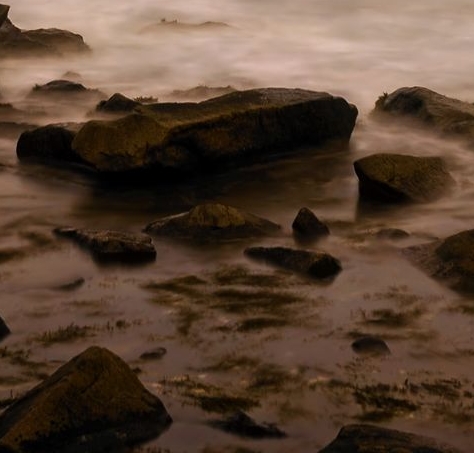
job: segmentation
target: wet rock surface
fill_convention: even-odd
[[[334,441],[320,451],[319,453],[371,453],[371,452],[384,453],[461,453],[453,448],[439,443],[434,440],[413,434],[405,432],[369,425],[349,425],[342,428]]]
[[[196,206],[186,213],[158,220],[147,225],[144,231],[150,234],[181,238],[187,238],[200,241],[206,241],[216,239],[226,240],[275,234],[280,230],[280,226],[270,221],[238,209],[237,208],[216,203],[209,203]]]
[[[351,346],[354,351],[358,354],[365,355],[374,355],[378,356],[389,355],[392,353],[391,352],[385,341],[378,337],[370,335],[366,335],[359,338],[353,342]]]
[[[315,214],[309,209],[304,207],[300,209],[292,224],[293,233],[297,239],[305,241],[306,240],[310,241],[330,234],[329,228],[317,218]]]
[[[340,262],[328,253],[293,249],[284,247],[251,247],[244,250],[244,254],[253,259],[265,262],[269,264],[317,279],[326,279],[336,276],[342,269]]]
[[[54,231],[57,235],[72,239],[81,246],[89,250],[94,257],[99,261],[108,262],[113,262],[136,263],[154,261],[156,257],[156,251],[149,236],[142,234],[136,234],[107,230],[67,228],[56,228]]]
[[[68,362],[43,382],[28,392],[5,411],[0,418],[0,451],[24,453],[61,451],[66,453],[85,451],[93,453],[113,451],[156,437],[168,427],[172,421],[160,399],[147,391],[125,362],[105,348],[91,347]]]
[[[454,184],[454,180],[449,173],[443,160],[438,157],[420,157],[397,154],[386,154],[382,153],[368,156],[354,162],[354,168],[359,180],[359,190],[361,198],[389,202],[427,202],[436,200],[445,195]]]

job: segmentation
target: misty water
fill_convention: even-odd
[[[1,314],[13,332],[1,345],[0,397],[21,394],[92,343],[110,348],[140,372],[140,380],[162,398],[175,422],[169,430],[149,445],[180,452],[214,452],[241,445],[253,451],[317,451],[335,436],[342,425],[363,420],[434,437],[468,450],[474,439],[474,373],[473,369],[474,299],[450,291],[415,268],[401,256],[400,248],[472,228],[474,221],[474,153],[459,142],[440,138],[416,127],[376,123],[368,116],[378,96],[399,87],[420,85],[462,100],[474,102],[473,3],[466,0],[401,1],[388,3],[372,0],[297,0],[280,2],[240,0],[163,2],[140,0],[134,2],[15,0],[9,18],[22,29],[57,27],[81,33],[94,52],[80,57],[0,61],[0,90],[3,100],[35,111],[35,125],[61,121],[85,121],[92,106],[32,104],[24,99],[32,86],[60,78],[67,70],[80,73],[83,85],[111,93],[174,100],[170,92],[198,86],[232,86],[238,89],[275,86],[304,88],[342,96],[359,107],[359,118],[348,149],[304,149],[280,159],[175,184],[108,185],[66,170],[18,164],[14,138],[0,138],[0,256],[20,250],[20,257],[0,263]],[[283,225],[283,234],[275,238],[219,244],[195,245],[155,238],[157,262],[141,267],[99,266],[83,251],[50,235],[54,226],[69,225],[139,232],[155,218],[182,212],[203,201],[216,201],[244,209]],[[452,194],[431,204],[398,207],[360,206],[353,161],[376,151],[443,156],[457,184]],[[331,284],[320,284],[246,260],[241,250],[252,244],[296,246],[290,228],[297,211],[305,205],[329,225],[332,234],[316,246],[341,259],[343,270]],[[201,409],[198,396],[213,391],[250,398],[256,403],[247,410],[256,420],[275,423],[289,435],[284,440],[248,441],[212,428],[206,423],[222,415]],[[386,340],[393,354],[383,358],[358,357],[350,347],[354,337],[360,333],[378,334]],[[143,31],[164,18],[190,24],[225,22],[229,27]],[[374,232],[385,227],[405,228],[412,236],[399,242],[375,240]],[[79,327],[79,337],[68,342],[50,341],[53,333],[70,326]],[[162,346],[168,351],[160,361],[139,360],[141,353]],[[237,311],[225,304],[240,297],[255,303],[257,308]],[[254,328],[249,321],[263,318],[279,319],[278,324]],[[80,278],[85,282],[71,292],[57,289]],[[289,299],[270,309],[261,302],[280,297]],[[380,316],[384,308],[397,317],[396,323]],[[370,399],[374,392],[386,402],[379,407]]]

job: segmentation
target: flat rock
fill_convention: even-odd
[[[293,233],[298,239],[303,240],[311,240],[326,236],[330,234],[329,228],[322,222],[321,222],[311,210],[303,206],[299,211],[297,215],[292,224]]]
[[[97,347],[91,347],[65,364],[43,382],[28,392],[5,411],[0,417],[0,451],[15,453],[42,453],[51,452],[72,453],[83,452],[94,453],[114,451],[156,437],[168,427],[172,421],[160,399],[146,390],[127,364],[114,354],[106,349]]]
[[[0,318],[0,340],[2,340],[11,333],[10,329],[9,328],[1,316]]]
[[[359,191],[362,198],[378,200],[388,202],[429,202],[438,199],[447,193],[455,183],[447,169],[443,160],[439,157],[419,157],[407,155],[379,153],[365,157],[354,162],[354,168],[359,180]]]
[[[474,105],[468,102],[465,102],[445,96],[423,87],[414,86],[416,87],[406,87],[400,88],[390,94],[386,94],[380,97],[376,103],[374,111],[375,117],[381,118],[394,117],[411,121],[415,120],[433,130],[439,132],[446,134],[464,137],[471,142],[474,140]]]
[[[146,226],[145,231],[150,234],[181,238],[186,238],[201,241],[216,240],[214,239],[227,240],[275,234],[280,231],[280,226],[270,221],[238,209],[237,208],[216,203],[209,203],[196,206],[186,213],[164,218],[153,222]]]
[[[425,244],[409,247],[404,250],[404,255],[408,257],[413,263],[417,265],[432,277],[446,284],[453,289],[463,292],[474,293],[474,229],[460,232],[444,239]]]
[[[106,121],[89,121],[80,128],[71,145],[73,152],[90,168],[102,173],[116,173],[147,170],[158,176],[221,170],[224,165],[236,165],[274,155],[281,150],[288,152],[304,145],[318,146],[330,141],[337,141],[343,144],[349,141],[357,115],[357,108],[343,99],[329,94],[296,89],[269,88],[236,92],[198,103],[162,103],[142,105],[137,112],[118,119]]]
[[[408,453],[461,453],[460,451],[448,446],[442,444],[432,439],[405,432],[369,425],[347,425],[341,429],[335,440],[318,452],[321,453]]]
[[[58,235],[70,238],[85,248],[88,249],[97,260],[107,262],[128,262],[132,263],[147,262],[155,260],[156,256],[156,252],[151,239],[148,235],[127,233],[117,231],[70,228],[57,228],[53,231]]]
[[[378,337],[370,335],[366,335],[359,338],[353,342],[351,346],[354,351],[358,354],[365,355],[372,355],[377,356],[390,355],[391,352],[385,341]]]
[[[336,276],[342,269],[340,261],[329,254],[324,252],[300,250],[282,247],[251,247],[244,250],[245,255],[251,258],[258,260],[317,279],[327,279]]]

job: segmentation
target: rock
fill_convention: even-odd
[[[0,4],[0,27],[1,27],[8,17],[8,14],[10,7],[11,6]]]
[[[311,240],[316,239],[320,237],[325,236],[330,234],[329,228],[325,224],[320,221],[312,211],[307,208],[303,207],[299,211],[296,217],[293,222],[292,226],[293,232],[296,237],[301,240]]]
[[[0,340],[2,340],[11,333],[11,332],[7,325],[3,319],[4,318],[0,317]]]
[[[141,105],[141,103],[128,98],[123,95],[119,93],[114,93],[108,100],[104,100],[100,102],[96,107],[96,111],[100,112],[111,113],[118,113],[129,112],[133,111],[136,107]]]
[[[169,217],[155,221],[146,226],[145,232],[152,234],[171,237],[186,238],[202,241],[216,240],[227,240],[275,234],[280,230],[280,226],[270,221],[232,207],[216,203],[209,203],[196,206],[186,213],[175,216]]]
[[[140,355],[140,359],[145,360],[157,360],[161,359],[165,354],[166,356],[167,350],[163,347],[158,347],[158,348],[145,352]]]
[[[396,117],[413,121],[414,119],[425,125],[429,128],[442,133],[458,135],[467,138],[471,143],[474,139],[474,105],[470,103],[447,97],[423,87],[404,87],[398,89],[390,94],[383,94],[376,103],[374,111],[375,116],[380,118],[391,117]]]
[[[342,428],[335,439],[318,453],[353,453],[357,452],[378,453],[460,453],[459,451],[451,447],[443,445],[434,440],[413,434],[405,432],[368,425],[347,425]]]
[[[419,157],[395,154],[376,154],[357,160],[354,164],[354,168],[359,180],[359,191],[362,198],[391,202],[428,202],[438,199],[447,193],[451,187],[455,184],[453,179],[447,170],[444,161],[438,157]]]
[[[282,247],[251,247],[244,250],[245,255],[254,259],[264,261],[270,264],[318,279],[324,279],[336,276],[342,269],[340,262],[329,254],[322,252],[298,250]]]
[[[353,342],[351,346],[354,351],[358,354],[365,355],[390,355],[391,351],[387,345],[381,338],[369,335],[357,339]]]
[[[257,424],[254,420],[241,410],[240,410],[223,420],[214,420],[210,422],[210,425],[221,430],[244,437],[256,439],[273,438],[282,438],[287,437],[286,433],[280,430],[276,425],[267,423]]]
[[[57,228],[53,231],[58,235],[73,239],[77,243],[90,251],[97,260],[107,262],[114,262],[136,263],[154,261],[156,257],[156,251],[149,236],[141,234],[140,235],[115,231],[69,228]]]
[[[91,50],[89,46],[85,43],[83,38],[81,35],[65,30],[54,28],[47,29],[43,29],[27,30],[22,32],[22,35],[35,42],[38,42],[54,49],[61,54],[80,53],[90,52]]]
[[[140,113],[134,113],[125,117],[108,121],[91,121],[82,126],[73,141],[72,149],[90,168],[103,173],[116,173],[140,170],[151,171],[155,178],[162,175],[219,170],[226,164],[234,166],[249,161],[262,160],[265,156],[274,155],[279,150],[289,151],[303,145],[321,145],[329,140],[347,143],[351,136],[358,110],[341,98],[322,93],[296,89],[284,89],[270,88],[236,92],[199,103],[158,103],[139,107]]]
[[[97,89],[89,89],[80,83],[72,81],[59,79],[51,81],[43,85],[35,85],[27,96],[30,98],[59,98],[63,100],[67,98],[68,103],[71,98],[94,99],[98,100],[107,96]]]
[[[0,417],[0,451],[16,453],[56,452],[71,453],[84,452],[93,453],[114,451],[156,437],[168,427],[172,421],[160,399],[146,390],[127,364],[105,348],[91,347],[62,366],[56,372],[9,407]]]
[[[379,239],[396,240],[398,240],[407,238],[411,235],[410,234],[404,230],[396,228],[385,228],[378,231],[377,232],[375,236]]]
[[[223,95],[237,91],[234,87],[230,86],[230,85],[222,87],[209,87],[205,85],[199,85],[190,89],[182,90],[175,90],[170,93],[167,97],[174,100],[187,101],[200,101]]]
[[[231,28],[228,24],[221,22],[208,21],[201,23],[196,24],[179,22],[178,20],[170,20],[162,19],[160,22],[149,25],[141,29],[139,33],[145,34],[150,33],[154,33],[164,31],[171,31],[175,32],[186,31],[203,31],[217,29],[229,29]]]
[[[420,267],[432,277],[446,284],[450,287],[461,292],[474,293],[474,229],[461,232],[442,240],[438,240],[431,243],[408,247],[404,249],[404,253],[412,262]]]

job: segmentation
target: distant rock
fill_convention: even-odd
[[[359,191],[362,198],[391,202],[427,202],[436,200],[446,194],[455,183],[447,169],[443,160],[439,157],[419,157],[406,155],[381,153],[365,157],[354,162],[354,168],[359,180]]]
[[[96,89],[90,89],[77,82],[66,80],[54,80],[42,85],[35,85],[27,96],[31,98],[36,97],[47,97],[51,98],[58,97],[64,100],[66,98],[99,99],[103,99],[107,95]]]
[[[282,247],[251,247],[244,250],[245,255],[251,258],[258,260],[317,279],[326,279],[334,277],[343,269],[339,260],[327,253],[314,251],[298,250]]]
[[[136,234],[106,230],[100,230],[69,228],[57,228],[53,231],[58,235],[70,238],[85,248],[88,249],[97,260],[105,262],[113,262],[136,263],[153,261],[156,257],[156,251],[149,236],[142,234]]]
[[[341,429],[335,440],[318,452],[321,453],[354,453],[359,452],[376,453],[461,453],[460,451],[448,446],[443,445],[432,439],[405,432],[369,425],[347,425]]]
[[[141,105],[141,103],[128,98],[120,93],[114,93],[109,99],[100,101],[96,107],[96,111],[106,113],[117,113],[132,112],[136,107]]]
[[[329,228],[317,218],[315,214],[309,209],[303,206],[299,211],[292,224],[293,233],[297,239],[305,241],[310,241],[330,234]]]
[[[31,390],[9,407],[0,417],[0,451],[21,453],[46,452],[77,452],[100,453],[108,451],[121,451],[126,447],[154,438],[163,432],[173,422],[159,398],[147,391],[132,371],[120,358],[106,349],[97,347],[91,347],[65,364],[42,383]]]
[[[375,236],[379,239],[396,240],[407,239],[405,238],[411,237],[409,233],[402,229],[394,228],[383,228],[376,232]]]
[[[461,232],[442,240],[438,240],[430,243],[409,247],[404,249],[404,253],[412,262],[420,267],[432,277],[446,284],[453,289],[463,292],[474,293],[474,229]]]
[[[227,24],[223,22],[208,21],[201,23],[184,23],[177,20],[170,20],[162,19],[161,21],[147,26],[141,29],[140,32],[142,34],[146,34],[167,31],[179,32],[194,31],[205,31],[209,30],[230,29],[231,27]]]
[[[61,54],[66,55],[73,53],[85,53],[90,52],[90,48],[84,41],[81,35],[68,31],[55,28],[48,29],[44,29],[26,30],[22,32],[22,35],[35,42],[38,42],[54,49]]]
[[[216,171],[226,165],[233,166],[262,159],[283,149],[289,152],[303,145],[317,146],[329,141],[337,141],[344,145],[350,140],[358,110],[341,98],[322,93],[296,89],[278,89],[270,88],[235,92],[199,103],[158,103],[139,107],[140,112],[109,121],[89,121],[79,129],[71,145],[74,154],[93,170],[109,174],[142,171],[153,174],[157,178],[182,174]]]
[[[181,238],[187,238],[200,241],[227,240],[276,234],[280,229],[280,226],[270,221],[230,206],[214,203],[208,203],[196,206],[186,213],[161,219],[151,223],[145,228],[145,232],[151,234]]]
[[[9,328],[1,316],[0,318],[0,341],[2,340],[11,333],[10,329]]]
[[[389,355],[392,353],[386,343],[380,338],[375,336],[367,335],[368,336],[363,336],[354,341],[351,346],[354,351],[358,354],[365,355],[377,355],[375,356]]]
[[[209,87],[205,85],[199,85],[190,89],[180,90],[174,90],[165,97],[175,100],[184,101],[200,101],[210,99],[214,97],[220,96],[231,93],[237,91],[234,87],[230,86],[231,85],[220,87]]]

